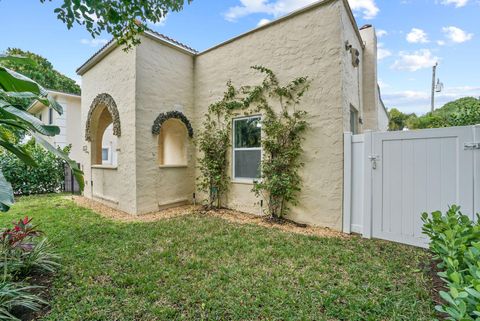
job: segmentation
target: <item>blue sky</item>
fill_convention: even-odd
[[[444,91],[438,95],[437,107],[441,107],[445,102],[464,96],[480,96],[480,0],[349,0],[359,26],[368,23],[376,26],[379,39],[379,53],[378,70],[382,96],[388,108],[396,107],[405,112],[415,112],[421,114],[429,110],[431,78],[431,65],[439,61],[438,76],[444,84]],[[17,47],[35,52],[49,59],[57,70],[80,82],[75,70],[110,38],[107,34],[92,40],[89,34],[80,27],[68,30],[62,22],[57,20],[53,10],[60,1],[56,0],[42,4],[37,0],[0,0],[0,52],[9,47]],[[163,23],[150,26],[154,29],[188,45],[198,50],[202,50],[256,27],[260,23],[271,20],[316,1],[314,0],[195,0],[181,12],[169,14]]]

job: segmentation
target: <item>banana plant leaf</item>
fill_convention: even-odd
[[[20,121],[23,121],[25,126],[46,136],[54,136],[59,134],[60,130],[58,126],[50,125],[46,125],[41,121],[32,115],[24,111],[14,107],[5,102],[0,99],[0,115],[2,119],[8,119]]]
[[[28,165],[33,166],[37,166],[37,163],[35,161],[24,147],[16,145],[12,142],[10,141],[8,137],[4,132],[0,132],[0,146],[17,156],[17,157]]]
[[[8,211],[11,206],[13,205],[14,201],[13,193],[13,189],[11,185],[5,178],[1,170],[0,171],[0,211],[4,212]]]
[[[50,96],[48,94],[47,90],[31,79],[5,67],[0,66],[0,89],[6,96],[21,98],[35,98],[42,102],[45,106],[50,107],[57,111],[59,114],[63,114],[63,107]]]
[[[60,133],[60,129],[56,126],[50,125],[46,125],[34,116],[20,109],[5,101],[0,99],[0,126],[6,125],[21,129],[35,138],[36,142],[50,152],[63,159],[71,168],[81,190],[84,188],[84,183],[83,174],[74,161],[70,159],[67,154],[51,145],[41,136],[54,136]],[[31,79],[0,65],[0,92],[3,96],[15,98],[26,98],[38,100],[46,106],[56,110],[60,115],[63,111],[63,107],[53,99],[44,88]],[[17,144],[13,143],[5,133],[0,131],[0,146],[12,153],[28,165],[37,166],[37,165],[27,150]],[[0,168],[0,211],[7,211],[14,204],[13,190],[11,185],[5,178]],[[22,63],[35,63],[27,58],[0,55],[0,61],[22,61]]]

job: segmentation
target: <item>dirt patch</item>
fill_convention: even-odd
[[[110,207],[102,203],[80,196],[68,196],[67,198],[73,200],[78,206],[91,209],[104,217],[124,222],[151,222],[194,214],[206,215],[223,219],[238,224],[254,224],[265,227],[278,229],[287,232],[313,236],[325,237],[348,238],[352,236],[326,228],[309,226],[286,220],[280,221],[273,221],[263,217],[236,211],[225,209],[205,211],[202,206],[197,206],[189,205],[171,208],[148,214],[135,216]]]
[[[442,291],[448,292],[449,291],[445,283],[438,274],[441,271],[438,267],[439,261],[435,261],[431,256],[427,262],[423,263],[422,269],[425,270],[431,281],[431,293],[433,300],[436,305],[441,305],[445,302],[440,298],[439,292]]]
[[[41,275],[34,275],[27,278],[27,283],[34,286],[38,286],[38,288],[33,289],[29,292],[38,296],[47,302],[50,302],[52,296],[51,292],[54,275],[52,274],[45,274]],[[47,315],[50,311],[50,307],[48,304],[44,304],[39,311],[32,311],[28,309],[19,308],[15,308],[12,310],[12,314],[22,321],[27,321],[38,320]]]

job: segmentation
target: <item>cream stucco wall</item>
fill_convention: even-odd
[[[120,115],[122,134],[118,141],[118,168],[85,166],[86,195],[133,214],[143,214],[165,207],[191,201],[193,191],[202,196],[195,188],[196,159],[199,155],[192,141],[187,139],[187,161],[185,166],[159,166],[158,136],[152,134],[152,124],[160,113],[176,110],[184,113],[191,122],[196,133],[199,129],[209,105],[222,97],[228,79],[238,86],[260,83],[263,76],[249,68],[254,65],[262,65],[273,70],[283,84],[301,76],[308,76],[312,81],[300,107],[309,113],[310,128],[306,134],[302,159],[306,166],[301,170],[303,184],[298,206],[292,208],[290,218],[299,222],[341,230],[343,183],[343,132],[350,129],[350,106],[354,106],[367,121],[361,130],[378,126],[368,107],[374,109],[377,116],[375,89],[365,89],[376,80],[376,69],[364,71],[376,63],[375,39],[367,38],[365,49],[346,0],[327,0],[312,7],[238,37],[199,54],[194,54],[148,34],[141,37],[141,44],[127,54],[118,47],[106,54],[83,74],[82,85],[82,139],[85,131],[85,122],[91,102],[99,93],[108,93],[115,99]],[[232,181],[226,200],[227,207],[260,215],[259,201],[251,191],[253,184]],[[360,66],[352,66],[352,56],[345,46],[346,41],[360,52]],[[90,164],[91,146],[87,143],[89,154],[84,153],[85,164]]]
[[[135,62],[136,50],[132,50],[127,53],[118,46],[94,66],[86,73],[82,75],[82,111],[81,134],[82,140],[85,136],[86,120],[91,103],[98,94],[106,93],[112,96],[116,103],[119,113],[121,128],[121,135],[118,139],[118,166],[114,168],[107,166],[91,166],[92,144],[88,142],[83,142],[88,151],[83,153],[84,172],[86,181],[84,194],[88,197],[104,202],[109,205],[130,213],[136,213],[137,209],[136,186],[136,144],[135,101],[136,66]]]
[[[342,63],[342,96],[343,118],[343,131],[346,132],[350,131],[350,109],[353,108],[358,111],[359,120],[363,117],[363,102],[362,98],[364,61],[363,44],[362,39],[359,38],[357,27],[352,24],[346,7],[342,5],[340,8],[340,17],[341,21],[340,25],[342,30],[341,35],[341,43],[343,47],[340,52]],[[358,50],[360,54],[359,57],[360,63],[356,68],[352,63],[353,59],[351,50],[347,49],[347,46],[353,50]],[[360,133],[363,129],[362,124],[357,121],[357,127]]]
[[[187,137],[187,159],[186,166],[160,166],[158,151],[158,135],[152,135],[152,126],[155,120],[160,113],[171,111],[180,111],[190,118],[194,117],[193,106],[193,56],[166,45],[159,44],[156,40],[143,36],[141,44],[137,47],[136,62],[136,158],[137,212],[141,214],[155,211],[163,207],[191,201],[195,183],[195,149],[192,140]]]
[[[195,62],[195,127],[199,127],[209,104],[221,98],[227,81],[231,79],[234,85],[239,86],[259,83],[263,77],[248,67],[255,65],[262,65],[271,69],[277,74],[281,82],[285,83],[299,76],[307,76],[312,80],[310,88],[304,97],[300,107],[309,113],[310,129],[307,133],[304,145],[305,152],[302,160],[306,165],[301,171],[303,186],[298,205],[292,209],[291,218],[299,222],[325,226],[340,230],[341,226],[342,208],[343,138],[343,112],[342,65],[344,50],[342,27],[339,19],[343,6],[342,1],[330,1],[320,6],[247,35],[198,56]],[[232,182],[227,198],[227,206],[244,212],[260,213],[259,202],[251,191],[253,185]]]
[[[379,109],[381,108],[379,99],[380,95],[378,88],[377,69],[377,39],[374,27],[370,26],[360,30],[361,35],[365,44],[364,55],[363,84],[364,82],[363,91],[363,97],[364,111],[363,116],[364,124],[363,128],[366,130],[377,130],[379,126],[378,118],[379,114]]]

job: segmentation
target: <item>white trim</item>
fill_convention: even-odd
[[[343,232],[349,234],[351,233],[351,224],[352,208],[351,204],[352,198],[352,133],[344,133],[344,170],[343,203]]]
[[[362,222],[363,227],[362,236],[365,238],[372,239],[372,165],[370,159],[368,158],[372,153],[373,140],[373,136],[371,131],[364,132],[364,155],[365,159],[364,168],[364,198],[363,223]]]
[[[236,122],[238,121],[255,118],[258,118],[261,123],[262,115],[256,114],[257,115],[252,115],[234,118],[232,120],[232,178],[231,183],[249,184],[253,184],[255,180],[257,180],[260,178],[248,178],[236,177],[235,168],[235,151],[260,151],[261,161],[263,157],[262,147],[242,148],[235,148],[235,134]]]
[[[109,165],[91,165],[91,168],[94,169],[98,169],[113,170],[117,170],[118,168],[117,166]]]

